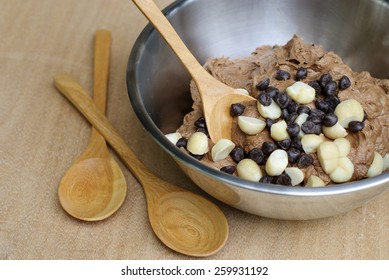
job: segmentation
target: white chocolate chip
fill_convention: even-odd
[[[324,135],[330,139],[344,138],[348,134],[345,128],[338,122],[335,125],[330,127],[322,126],[322,130]]]
[[[325,139],[323,135],[322,134],[318,135],[314,134],[305,134],[301,139],[301,141],[302,147],[305,153],[308,154],[316,152],[317,148],[321,143],[325,141]]]
[[[257,182],[261,179],[263,175],[261,170],[257,163],[254,161],[250,159],[243,159],[237,164],[237,168],[236,170],[239,177],[248,180],[252,181]]]
[[[339,157],[339,151],[337,145],[332,142],[328,141],[325,141],[320,144],[317,149],[317,154],[319,162],[324,172],[329,175],[329,174],[333,172],[338,165]]]
[[[314,175],[311,175],[308,179],[305,186],[308,187],[318,187],[325,186],[325,184],[323,180],[319,177]]]
[[[367,177],[372,177],[380,175],[383,171],[384,165],[384,161],[382,156],[377,152],[375,152],[374,155],[373,161],[371,165],[368,170]]]
[[[267,118],[274,119],[278,119],[281,115],[281,110],[277,103],[272,100],[270,105],[268,106],[264,106],[259,102],[257,102],[257,107],[258,111],[262,117]]]
[[[383,165],[383,170],[385,170],[389,168],[389,154],[386,154],[383,159],[384,167]]]
[[[235,145],[231,140],[227,139],[221,139],[212,147],[211,152],[212,158],[214,162],[219,161],[228,157],[231,152],[235,147]]]
[[[235,92],[247,95],[250,95],[248,91],[246,89],[242,88],[239,88],[235,89]]]
[[[304,179],[304,175],[303,171],[296,167],[288,167],[285,169],[285,173],[291,178],[291,182],[292,186],[295,186],[301,183]]]
[[[290,138],[288,133],[287,130],[287,123],[284,121],[286,120],[283,120],[271,125],[270,130],[270,137],[276,141],[280,141]]]
[[[348,128],[349,123],[352,121],[362,121],[364,117],[364,111],[362,106],[359,102],[354,99],[347,99],[338,104],[334,112],[338,118],[338,121],[341,126],[345,128]]]
[[[351,160],[347,157],[342,157],[338,159],[338,164],[336,168],[329,174],[329,176],[333,182],[338,183],[342,183],[346,182],[350,180],[354,172],[354,166]]]
[[[262,120],[256,118],[244,116],[239,116],[238,119],[238,125],[241,130],[245,133],[249,135],[254,135],[260,132],[266,127],[266,123]]]
[[[298,81],[286,89],[287,94],[296,102],[300,104],[308,104],[312,102],[314,100],[315,96],[315,89],[304,82]]]
[[[347,157],[351,150],[351,145],[349,141],[345,138],[338,138],[333,141],[338,147],[339,153],[339,157]]]
[[[171,133],[164,135],[169,139],[167,140],[171,141],[175,146],[176,144],[178,141],[178,140],[182,138],[182,135],[178,132],[173,132],[175,133]]]
[[[266,162],[265,167],[266,173],[270,176],[276,176],[281,175],[283,171],[284,171],[288,164],[288,157],[286,151],[285,151],[281,149],[277,149],[271,153]]]
[[[295,123],[299,125],[300,127],[301,128],[302,124],[307,121],[307,120],[309,116],[308,114],[304,113],[303,113],[299,115],[294,122]],[[300,131],[298,135],[298,136],[300,139],[306,134],[301,130],[303,129],[300,129]]]
[[[195,155],[202,155],[208,152],[209,150],[208,142],[208,138],[204,133],[200,132],[194,132],[189,138],[187,144],[187,150],[191,153]]]

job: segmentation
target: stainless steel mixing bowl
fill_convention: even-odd
[[[389,1],[359,0],[348,0],[344,1],[332,0],[275,0],[271,1],[261,0],[178,0],[163,11],[188,47],[202,64],[209,57],[228,56],[232,58],[246,56],[258,46],[268,44],[284,44],[296,33],[306,41],[322,45],[327,50],[333,50],[356,71],[368,70],[374,77],[389,78]],[[164,134],[175,131],[180,125],[184,115],[190,111],[191,101],[189,90],[190,76],[164,41],[152,26],[148,25],[139,36],[130,55],[127,72],[127,83],[130,100],[139,119],[155,141],[173,157],[185,173],[201,188],[211,195],[227,204],[250,213],[271,218],[304,220],[326,217],[344,213],[360,206],[388,189],[389,185],[389,173],[352,183],[315,188],[288,187],[249,182],[218,171],[204,165],[190,156],[182,152],[166,139]]]

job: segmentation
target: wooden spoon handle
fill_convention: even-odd
[[[104,114],[106,109],[107,94],[108,90],[109,70],[111,35],[109,31],[105,30],[97,30],[95,35],[94,54],[93,91],[93,100],[98,109]],[[84,159],[98,156],[101,157],[110,157],[104,137],[93,127],[92,128],[90,138],[86,149],[79,159],[80,161]]]
[[[110,52],[111,38],[111,33],[106,30],[97,30],[95,37],[94,60],[94,69],[93,96],[93,100],[99,110],[103,113],[105,113],[106,105],[106,100],[108,87],[109,73]]]
[[[208,73],[200,64],[186,46],[170,23],[160,10],[156,4],[151,0],[132,0],[133,2],[144,15],[154,26],[159,32],[181,61],[193,78],[196,83],[202,82],[198,80],[208,77]]]
[[[57,75],[54,79],[55,87],[65,96],[104,137],[114,149],[129,169],[135,176],[145,189],[147,188],[146,195],[148,195],[148,199],[153,199],[155,193],[163,194],[169,191],[183,191],[183,190],[168,183],[159,178],[148,170],[146,167],[128,147],[122,138],[118,134],[115,129],[105,116],[105,115],[101,113],[85,91],[71,76],[63,74],[65,75]]]

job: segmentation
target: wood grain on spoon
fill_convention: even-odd
[[[207,256],[217,253],[225,244],[228,237],[228,224],[225,216],[217,206],[201,196],[171,184],[161,179],[148,170],[145,166],[128,147],[107,119],[96,107],[80,85],[68,75],[59,75],[54,78],[55,85],[63,95],[67,97],[73,104],[99,131],[118,154],[129,169],[135,176],[143,187],[146,196],[149,220],[153,230],[160,240],[168,247],[180,253],[192,256]]]
[[[66,212],[72,216],[81,220],[90,221],[98,221],[106,218],[110,216],[119,209],[124,201],[127,190],[126,182],[123,174],[119,166],[110,155],[104,138],[96,129],[92,127],[91,135],[86,149],[78,159],[67,171],[64,175],[58,187],[58,196],[60,203]],[[101,30],[97,30],[95,38],[94,71],[94,79],[93,100],[99,110],[103,113],[105,112],[109,70],[109,66],[111,35],[109,31]]]
[[[223,138],[231,139],[232,118],[229,112],[231,104],[236,103],[255,100],[253,97],[238,92],[234,89],[222,83],[209,74],[199,63],[185,45],[169,22],[152,0],[132,0],[139,9],[154,26],[170,46],[181,61],[192,77],[199,91],[201,98],[203,107],[203,111],[209,134],[214,143]]]

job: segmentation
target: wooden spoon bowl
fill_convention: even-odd
[[[215,205],[201,196],[171,184],[161,179],[148,170],[129,148],[107,119],[96,107],[83,88],[73,79],[67,75],[59,75],[54,78],[55,85],[60,92],[70,100],[73,104],[93,125],[105,138],[115,150],[143,187],[146,196],[149,220],[153,230],[159,239],[168,247],[183,254],[202,257],[214,254],[224,246],[228,237],[228,223],[222,211]]]
[[[78,162],[72,165],[65,174],[61,181],[58,191],[59,200],[62,206],[69,214],[78,219],[90,221],[102,220],[112,215],[123,203],[126,193],[126,182],[119,166],[112,158],[90,158]]]
[[[226,240],[226,221],[219,209],[213,204],[199,196],[186,192],[171,192],[160,197],[157,204],[151,209],[152,213],[149,216],[151,225],[154,231],[165,245],[181,253],[191,252],[190,255],[199,256],[206,256],[217,252]],[[208,214],[212,210],[212,217]]]
[[[80,157],[67,171],[61,181],[58,190],[58,196],[60,203],[66,212],[72,216],[81,220],[90,221],[96,221],[104,219],[110,216],[117,211],[124,201],[126,195],[127,189],[125,178],[119,166],[111,157],[104,138],[96,129],[92,127],[91,136],[87,147]],[[110,32],[105,30],[98,30],[96,33],[94,63],[94,91],[93,100],[100,111],[105,112],[108,81],[109,63],[111,36]]]

